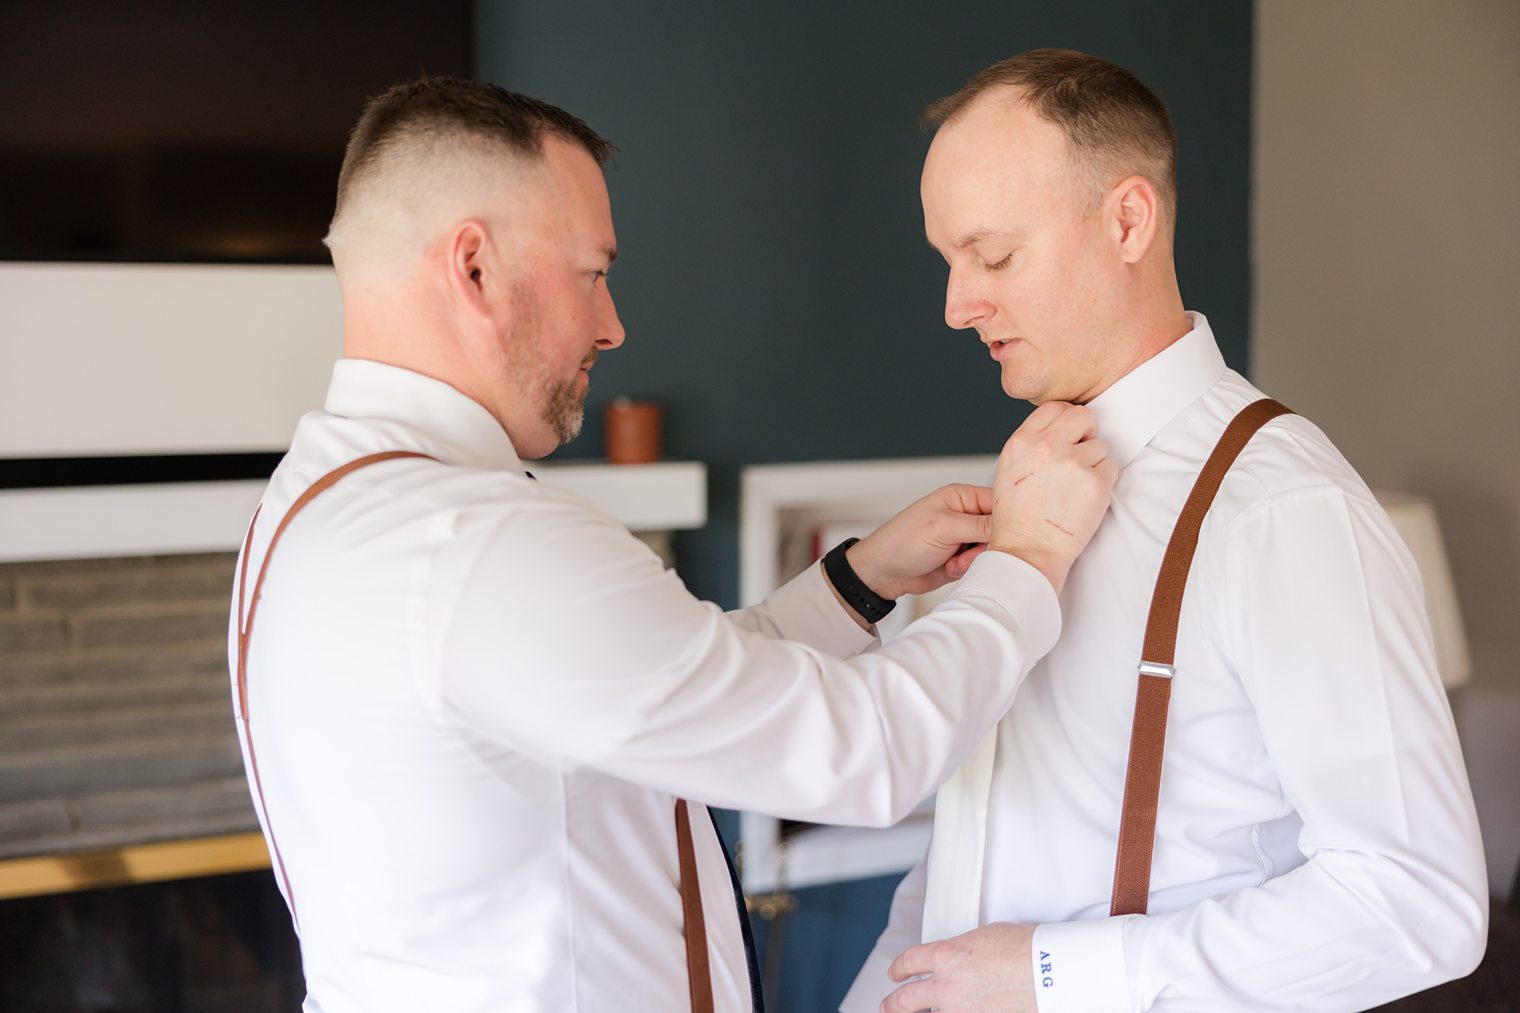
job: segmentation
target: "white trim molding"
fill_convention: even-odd
[[[262,480],[0,490],[0,562],[227,551],[237,550],[266,483]],[[600,506],[634,531],[670,531],[703,527],[707,518],[706,465],[699,462],[666,462],[644,465],[569,462],[534,465],[535,474]]]

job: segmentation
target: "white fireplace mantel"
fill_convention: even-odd
[[[231,551],[238,550],[248,521],[266,484],[263,480],[7,490],[0,492],[0,562]],[[600,506],[632,530],[643,532],[685,530],[704,526],[707,514],[705,464],[681,461],[629,466],[574,461],[534,464],[535,474]]]

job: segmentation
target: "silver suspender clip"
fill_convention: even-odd
[[[1175,671],[1174,666],[1170,665],[1145,661],[1141,661],[1138,666],[1138,670],[1141,675],[1150,675],[1170,679],[1174,677]]]

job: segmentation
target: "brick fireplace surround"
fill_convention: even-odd
[[[163,841],[191,841],[257,832],[232,718],[225,646],[232,553],[0,564],[0,864],[15,867],[31,856],[84,856],[80,882],[110,881],[117,849]],[[289,917],[267,870],[0,899],[0,1009],[17,1013],[214,1011],[224,1013],[298,1008],[304,991]]]
[[[214,554],[0,564],[0,817],[0,858],[85,850],[157,840],[198,837],[257,829],[243,774],[230,703],[225,645],[234,556]]]

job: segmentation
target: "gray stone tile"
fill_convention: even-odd
[[[214,604],[226,609],[231,596],[233,573],[231,560],[218,559],[209,564],[168,569],[148,568],[127,572],[56,578],[33,578],[25,582],[25,601],[28,608],[77,610],[109,605],[142,605],[159,603],[182,604]]]
[[[29,754],[24,757],[0,760],[0,804],[49,799],[70,799],[103,792],[156,787],[170,787],[237,776],[242,770],[241,752],[229,718],[228,733],[190,742],[158,743],[130,748],[114,746],[56,754]]]
[[[67,627],[61,615],[13,615],[0,615],[0,657],[47,651],[55,651],[65,648],[68,643]]]
[[[201,641],[225,641],[228,627],[228,613],[225,606],[219,603],[215,606],[171,611],[166,613],[150,612],[109,615],[90,613],[75,618],[76,643],[82,648],[126,646],[170,646]]]
[[[10,760],[22,761],[31,754],[44,754],[65,758],[75,753],[92,753],[104,748],[136,749],[141,746],[171,746],[178,742],[201,742],[218,735],[235,736],[229,691],[227,698],[208,701],[174,702],[159,705],[95,709],[81,712],[41,713],[0,720],[0,764]]]
[[[230,708],[230,682],[225,659],[214,658],[204,671],[119,680],[41,681],[9,685],[0,682],[0,722],[20,716],[51,714],[65,715],[96,710],[215,701]]]
[[[226,645],[220,637],[214,642],[145,649],[134,645],[113,649],[104,649],[63,656],[10,657],[0,654],[0,700],[8,688],[47,685],[60,687],[75,684],[128,684],[162,678],[193,678],[225,672],[227,665]]]

